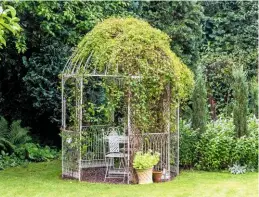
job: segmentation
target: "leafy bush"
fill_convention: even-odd
[[[232,156],[234,161],[238,162],[238,164],[243,165],[247,165],[248,169],[258,168],[258,164],[258,126],[256,122],[256,118],[254,117],[250,117],[248,120],[248,130],[250,133],[250,135],[248,136],[244,136],[236,140],[235,147],[234,147]]]
[[[2,150],[0,153],[0,171],[9,167],[13,167],[21,165],[25,165],[29,162],[37,162],[48,161],[57,158],[59,154],[57,150],[49,147],[48,146],[42,147],[38,144],[31,143],[27,143],[15,148],[14,152],[10,155]]]
[[[194,152],[195,148],[196,150],[196,145],[198,141],[198,133],[191,128],[191,123],[187,122],[182,120],[180,123],[180,142],[179,140],[180,146],[180,166],[186,168],[194,167],[193,166],[196,161],[197,161],[197,157]]]
[[[48,161],[54,159],[58,157],[58,153],[57,150],[53,149],[52,149],[48,146],[42,147],[38,144],[31,143],[27,143],[15,150],[16,155],[17,155],[22,159],[26,159],[29,161],[39,162],[44,161]]]
[[[30,143],[27,142],[31,141],[31,137],[28,135],[29,131],[28,128],[21,127],[21,120],[13,121],[9,127],[7,120],[0,116],[0,170],[8,167],[12,167],[26,163],[29,161],[35,162],[44,161],[48,161],[57,158],[58,154],[57,150],[49,148],[48,146],[42,147],[38,144]]]
[[[26,160],[23,160],[18,157],[14,154],[9,155],[6,153],[5,153],[2,151],[0,155],[0,170],[3,170],[8,167],[13,167],[27,163]]]
[[[137,152],[134,158],[133,165],[134,169],[141,170],[143,170],[151,168],[158,163],[158,162],[160,158],[160,154],[156,152],[153,155],[151,151],[150,151],[146,153],[141,152]]]
[[[238,164],[242,166],[247,166],[247,170],[257,169],[258,163],[258,138],[256,118],[254,117],[248,117],[248,128],[250,135],[248,136],[244,136],[240,138],[236,138],[234,130],[233,120],[231,118],[227,119],[218,119],[217,121],[208,123],[206,132],[199,136],[198,137],[197,132],[191,129],[190,124],[183,121],[180,128],[180,165],[183,167],[195,167],[202,170],[217,170],[226,169],[230,166],[233,166],[234,164]]]
[[[257,77],[254,77],[250,80],[249,85],[249,104],[248,102],[250,112],[254,114],[258,117],[258,86]]]
[[[7,152],[13,152],[14,149],[18,146],[25,143],[30,141],[31,139],[32,138],[28,135],[29,131],[28,128],[25,128],[21,127],[21,120],[13,121],[9,128],[8,123],[3,117],[0,117],[0,150],[3,150]]]
[[[0,150],[3,150],[7,148],[7,146],[11,146],[11,143],[7,140],[8,128],[8,122],[2,117],[0,117]]]
[[[18,146],[27,142],[31,140],[31,138],[28,134],[29,132],[28,128],[22,128],[20,124],[21,124],[21,120],[16,120],[18,121],[13,121],[10,127],[10,133],[8,134],[8,138],[11,143],[16,146]]]
[[[200,139],[196,147],[196,151],[198,154],[198,161],[195,166],[199,169],[208,170],[214,170],[223,169],[227,167],[231,162],[231,152],[234,148],[234,128],[233,124],[229,120],[223,119],[216,120],[218,121],[207,123],[207,131],[201,135]]]

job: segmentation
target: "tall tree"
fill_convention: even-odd
[[[207,116],[207,94],[205,81],[202,68],[200,67],[197,68],[195,84],[193,93],[192,98],[192,109],[193,107],[192,116],[192,125],[193,129],[200,129],[198,130],[202,133],[205,132],[206,128]]]
[[[20,24],[23,29],[21,38],[26,44],[26,51],[23,53],[18,53],[16,49],[16,44],[13,40],[13,35],[7,37],[8,46],[0,51],[1,66],[0,67],[0,114],[4,116],[8,119],[21,119],[24,125],[32,127],[32,133],[44,140],[44,139],[59,142],[58,132],[59,134],[60,106],[60,91],[58,90],[59,82],[58,75],[61,71],[67,59],[70,55],[70,49],[76,45],[82,36],[92,29],[100,21],[111,16],[121,16],[130,15],[129,7],[130,3],[121,1],[119,2],[84,2],[76,1],[72,2],[28,1],[23,1],[19,2],[12,2],[12,6],[16,9],[17,15],[20,19]]]
[[[57,90],[59,81],[57,75],[61,72],[62,66],[71,52],[69,49],[75,46],[83,35],[90,31],[96,24],[106,18],[113,16],[138,16],[144,18],[154,26],[169,34],[173,51],[189,66],[193,66],[198,57],[197,45],[202,34],[201,27],[202,7],[196,3],[186,2],[129,2],[125,1],[107,2],[90,1],[92,2],[72,1],[65,2],[53,1],[22,1],[11,4],[17,10],[17,15],[20,19],[20,25],[24,30],[21,35],[21,39],[26,45],[26,51],[20,54],[15,50],[16,44],[12,41],[14,37],[9,37],[10,45],[0,52],[1,63],[0,72],[0,114],[4,115],[7,119],[21,119],[26,126],[32,127],[32,133],[39,135],[44,138],[59,140],[58,135],[58,127],[60,116],[60,92]]]
[[[241,62],[244,68],[247,72],[247,80],[249,81],[257,75],[257,49],[258,41],[257,43],[258,35],[258,1],[213,1],[215,2],[207,1],[200,2],[204,9],[203,31],[204,29],[203,46],[201,49],[201,60],[203,65],[205,65],[207,71],[207,86],[210,97],[216,104],[216,110],[217,114],[228,111],[232,111],[229,103],[232,103],[233,96],[231,91],[232,75],[231,62]],[[252,103],[251,98],[249,103]]]
[[[248,85],[246,79],[246,74],[243,70],[243,67],[237,66],[233,71],[234,82],[233,85],[234,107],[233,110],[233,118],[235,129],[236,136],[239,137],[243,136],[248,134],[247,123],[247,118],[248,98]]]
[[[201,5],[197,2],[193,2],[159,1],[150,1],[144,2],[138,2],[135,12],[142,18],[147,20],[151,25],[163,31],[169,35],[171,40],[171,49],[182,59],[184,63],[188,66],[194,71],[196,70],[195,66],[199,58],[199,49],[202,43],[202,37],[203,33],[202,31],[203,9]]]

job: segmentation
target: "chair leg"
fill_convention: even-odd
[[[119,165],[119,169],[123,168],[124,167],[123,160],[122,158],[119,158],[119,162],[120,160]]]
[[[124,162],[124,171],[123,184],[125,181],[126,176],[128,179],[128,172],[127,161],[125,157],[122,159]]]
[[[104,182],[106,182],[107,174],[108,176],[109,166],[109,158],[107,158],[106,161],[106,170]]]
[[[113,157],[112,157],[111,161],[111,165],[114,170],[115,165],[115,161]]]
[[[115,178],[120,178],[121,176],[123,183],[126,181],[126,177],[127,179],[127,183],[129,179],[129,171],[127,163],[127,159],[126,158],[122,158],[118,157],[119,161],[119,167],[118,169],[114,167],[115,163],[115,158],[113,157],[109,157],[107,158],[106,159],[106,170],[105,175],[104,182],[106,182],[107,178],[111,178],[114,176],[110,176],[110,170],[119,170],[120,172],[123,171],[123,176],[120,175],[122,175],[121,173]]]

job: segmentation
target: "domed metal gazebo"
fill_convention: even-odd
[[[160,153],[160,162],[153,168],[163,171],[162,179],[166,181],[179,174],[179,134],[178,123],[179,113],[178,109],[171,109],[171,99],[170,84],[167,84],[161,97],[160,101],[160,110],[163,117],[163,124],[158,128],[152,131],[144,133],[136,126],[134,116],[134,104],[131,102],[134,95],[124,82],[125,77],[136,83],[141,83],[142,79],[141,74],[137,75],[127,75],[120,73],[119,69],[110,71],[108,65],[101,71],[89,66],[92,56],[92,52],[87,59],[74,61],[72,56],[67,62],[61,75],[62,81],[61,85],[62,95],[62,177],[77,179],[81,181],[109,182],[115,179],[125,183],[135,182],[133,164],[132,166],[134,156],[137,151],[141,151],[145,152],[149,150],[155,151]],[[101,108],[98,108],[101,113],[88,116],[94,103],[95,107],[100,103],[105,102],[105,98],[109,93],[103,90],[101,84],[106,84],[112,83],[122,90],[128,89],[121,97],[119,105],[107,115],[102,114]],[[173,129],[171,126],[172,118],[175,123]],[[96,116],[96,118],[92,122],[91,118]],[[103,117],[107,121],[102,121]],[[111,153],[117,153],[112,156]]]

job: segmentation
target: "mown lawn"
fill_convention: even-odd
[[[51,162],[31,164],[27,167],[22,167],[10,168],[0,172],[0,196],[5,197],[9,196],[14,197],[22,196],[27,197],[54,197],[63,196],[61,197],[72,196],[78,197],[80,196],[93,197],[97,196],[124,197],[128,196],[133,197],[139,197],[143,196],[152,197],[154,196],[159,197],[224,197],[258,197],[258,178],[257,173],[249,173],[242,175],[232,175],[226,172],[219,173],[213,172],[189,171],[185,171],[181,172],[180,176],[170,182],[160,184],[142,185],[125,185],[97,184],[65,180],[60,179],[61,169],[60,161],[53,161]]]

